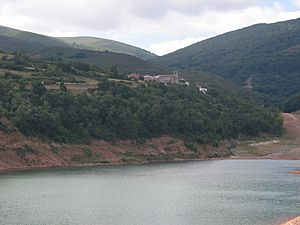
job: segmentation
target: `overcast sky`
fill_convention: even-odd
[[[90,36],[101,37],[120,41],[146,49],[159,55],[165,54],[199,41],[222,33],[258,23],[268,23],[296,18],[300,18],[300,0],[283,0],[279,1],[261,0],[0,0],[0,24],[6,26],[53,36]]]

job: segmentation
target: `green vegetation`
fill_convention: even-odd
[[[282,109],[283,111],[288,113],[298,111],[296,110],[300,110],[300,93],[298,93],[296,94],[291,96],[284,101],[282,105]]]
[[[2,122],[0,120],[0,131],[2,131],[7,134],[9,134],[15,131],[15,130],[7,126]]]
[[[156,57],[154,54],[147,51],[143,49],[126,44],[119,42],[111,40],[101,38],[89,37],[65,37],[61,38],[58,38],[73,47],[78,48],[91,50],[100,51],[106,51],[118,53],[122,53],[135,56],[137,57],[145,60],[150,59]]]
[[[94,65],[103,70],[107,70],[114,66],[118,67],[122,73],[128,73],[133,72],[154,73],[158,71],[162,71],[162,68],[144,60],[143,59],[153,58],[155,55],[144,50],[121,43],[107,40],[97,39],[97,41],[92,43],[88,40],[95,38],[78,38],[78,42],[86,46],[74,46],[59,39],[42,35],[31,33],[0,26],[0,50],[11,53],[16,52],[21,52],[43,58],[54,60],[63,60],[81,62]],[[101,43],[105,45],[105,51],[99,51]]]
[[[9,118],[19,129],[24,134],[30,136],[38,136],[42,138],[59,142],[88,142],[93,139],[101,139],[111,141],[116,141],[122,139],[133,140],[137,143],[143,143],[146,139],[166,135],[170,135],[184,139],[187,146],[193,149],[194,143],[214,145],[218,147],[219,140],[235,138],[241,136],[256,136],[262,133],[280,134],[282,130],[282,120],[278,111],[258,105],[229,83],[216,76],[203,75],[200,81],[209,84],[209,94],[200,93],[196,86],[166,85],[155,83],[124,81],[127,68],[138,68],[142,70],[158,68],[138,58],[123,54],[89,51],[72,48],[51,47],[46,49],[44,54],[50,54],[46,57],[34,57],[30,54],[1,52],[0,65],[0,115]],[[66,88],[66,82],[80,83],[82,78],[91,79],[98,84],[98,88],[74,94]],[[88,149],[83,149],[84,158],[92,157],[92,151]],[[46,85],[58,83],[59,87],[55,90],[47,89]],[[103,54],[103,59],[94,64],[92,60],[99,61],[99,55]],[[193,77],[193,72],[187,74],[187,78]],[[59,149],[52,149],[58,153]],[[24,44],[27,49],[30,45]],[[75,156],[74,161],[79,160]],[[38,44],[35,50],[39,49]]]
[[[96,67],[103,70],[107,70],[114,66],[118,67],[120,71],[127,74],[131,72],[150,73],[155,73],[158,71],[168,71],[160,66],[158,66],[131,55],[121,54],[122,53],[103,52],[87,50],[83,49],[73,48],[69,46],[65,47],[49,46],[42,45],[8,37],[2,36],[0,34],[0,50],[11,53],[16,52],[23,52],[29,55],[33,55],[43,59],[53,60],[60,60],[72,62],[80,62],[84,63],[91,64]]]
[[[282,129],[282,120],[276,111],[257,105],[250,100],[238,95],[230,94],[217,90],[212,90],[207,94],[201,94],[196,87],[189,87],[178,85],[167,86],[155,83],[142,83],[134,88],[130,84],[105,80],[100,81],[97,90],[75,95],[65,90],[47,90],[41,82],[34,81],[31,89],[22,88],[22,82],[15,79],[0,78],[0,109],[1,115],[10,118],[25,135],[38,136],[61,142],[86,142],[94,138],[112,141],[122,139],[139,140],[166,135],[171,135],[183,138],[190,142],[194,142],[217,145],[220,140],[234,138],[240,135],[255,136],[265,132],[272,133],[280,133]],[[87,156],[89,151],[85,150]]]
[[[49,46],[62,47],[67,47],[68,45],[63,42],[62,41],[55,38],[42,35],[29,32],[21,31],[22,30],[13,29],[8,27],[0,26],[0,35],[4,37],[9,37],[17,40],[24,41],[32,43],[39,45]]]
[[[248,85],[247,82],[251,81],[253,95],[260,101],[267,105],[278,105],[287,97],[296,93],[300,90],[300,78],[299,74],[300,70],[300,50],[299,46],[300,42],[300,19],[272,24],[260,24],[218,36],[195,44],[154,60],[156,62],[171,68],[175,68],[202,71],[219,75],[229,79],[243,86]]]
[[[84,155],[87,159],[88,158],[92,157],[93,154],[91,149],[87,147],[83,147],[82,150],[83,148]]]
[[[19,30],[6,27],[0,25],[0,34],[3,38],[8,37],[20,41],[19,43],[23,42],[23,43],[27,42],[33,44],[45,46],[57,47],[70,48],[77,48],[89,50],[100,51],[106,51],[118,53],[122,53],[135,56],[142,59],[150,59],[156,57],[154,54],[147,51],[143,49],[126,44],[119,42],[111,40],[101,38],[89,37],[76,37],[56,38],[24,31]],[[80,55],[76,56],[80,57]]]

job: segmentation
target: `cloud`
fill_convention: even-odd
[[[300,8],[300,0],[294,0],[293,2],[296,7]]]
[[[221,1],[213,0],[128,0],[75,0],[53,0],[49,1],[31,0],[0,0],[0,7],[3,9],[0,17],[2,20],[9,17],[12,18],[10,24],[17,23],[18,25],[34,28],[36,26],[40,29],[44,25],[45,29],[60,29],[65,26],[78,27],[84,27],[88,29],[98,29],[102,31],[107,31],[122,27],[125,28],[131,24],[132,20],[141,19],[147,19],[151,21],[157,21],[168,16],[170,12],[186,15],[195,15],[203,12],[208,9],[227,10],[250,6],[263,0],[225,0]],[[16,16],[20,17],[25,19],[17,21],[13,18]]]
[[[54,36],[64,36],[87,35],[116,39],[124,42],[151,50],[158,54],[163,54],[199,40],[233,30],[254,24],[266,22],[268,23],[300,17],[300,12],[295,9],[291,11],[280,1],[272,1],[271,4],[265,5],[266,0],[151,0],[53,0],[49,1],[33,0],[0,0],[0,20],[2,25],[13,27]],[[300,0],[293,0],[295,5],[300,5]]]
[[[162,55],[170,53],[181,48],[182,48],[186,47],[192,44],[203,40],[207,38],[208,37],[203,37],[195,38],[190,37],[180,40],[179,39],[155,44],[151,44],[148,49],[149,51],[154,52],[158,55]]]
[[[178,40],[172,40],[151,44],[147,49],[159,55],[163,55],[188,45],[208,38],[216,35],[231,31],[258,23],[270,23],[292,19],[300,17],[300,11],[292,11],[294,12],[285,11],[283,6],[279,4],[275,4],[270,7],[253,6],[240,10],[223,11],[209,10],[198,16],[199,15],[188,17],[183,17],[172,25],[171,20],[176,18],[177,16],[168,15],[170,20],[165,24],[161,24],[159,28],[173,30],[169,32],[177,32],[184,27],[184,32],[191,37],[189,38]]]

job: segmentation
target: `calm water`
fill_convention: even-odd
[[[300,214],[300,176],[287,174],[289,170],[300,167],[300,161],[251,161],[213,161],[149,165],[127,166],[100,168],[93,168],[20,173],[0,175],[0,225],[6,225],[268,225],[278,223],[281,219]]]

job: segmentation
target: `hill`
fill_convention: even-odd
[[[218,88],[218,82],[212,82],[207,94],[201,93],[198,88],[193,85],[187,86],[178,84],[170,85],[165,85],[161,83],[123,80],[124,78],[115,79],[116,73],[104,74],[96,67],[88,66],[84,64],[66,61],[53,61],[31,57],[20,53],[14,54],[0,53],[0,64],[0,115],[7,117],[15,123],[23,134],[42,137],[58,141],[67,142],[87,141],[97,138],[111,141],[120,139],[137,140],[158,137],[165,135],[175,136],[203,144],[218,144],[221,140],[234,138],[241,134],[254,136],[264,132],[277,133],[281,131],[280,116],[273,110],[258,105],[249,98],[245,98],[238,92],[231,92]],[[64,84],[68,82],[79,83],[87,81],[88,76],[93,82],[93,87],[85,93],[70,92]],[[59,89],[51,86],[59,84]]]
[[[295,112],[299,110],[300,108],[300,93],[298,93],[296,94],[291,96],[285,100],[282,104],[282,110],[285,112]]]
[[[98,51],[75,48],[58,39],[46,36],[28,32],[13,29],[1,26],[0,29],[0,50],[7,52],[21,52],[38,57],[50,58],[58,60],[62,59],[72,61],[78,61],[95,65],[104,70],[108,70],[112,67],[117,67],[121,73],[139,72],[148,73],[157,73],[160,71],[168,71],[159,66],[153,65],[153,64],[135,56],[122,53],[117,53],[106,51]]]
[[[251,90],[258,99],[267,104],[278,104],[287,97],[298,92],[300,88],[300,23],[300,19],[270,24],[260,24],[227,33],[195,44],[164,56],[153,60],[155,62],[172,68],[191,69],[212,73],[225,77],[241,85],[246,86]]]
[[[59,38],[51,37],[30,32],[15,29],[3,26],[0,26],[0,35],[6,37],[12,38],[21,41],[33,43],[36,45],[50,46],[54,47],[76,48],[88,50],[99,51],[107,51],[117,53],[121,53],[130,55],[135,56],[142,59],[150,59],[156,57],[156,55],[143,49],[123,43],[107,39],[92,37],[63,37]]]
[[[208,83],[209,87],[208,93],[204,94],[194,85],[187,86],[178,84],[166,85],[153,82],[134,81],[126,80],[122,76],[116,79],[115,71],[105,73],[97,67],[86,63],[66,60],[53,60],[45,58],[33,57],[23,53],[11,53],[0,52],[0,170],[33,168],[84,165],[88,163],[99,164],[133,162],[173,161],[188,159],[199,159],[215,157],[225,157],[232,154],[231,150],[234,146],[233,138],[259,136],[263,134],[281,135],[282,129],[282,120],[280,115],[276,110],[264,107],[240,94],[237,90],[233,91],[222,87],[223,79],[216,76],[212,80],[210,75],[197,74],[197,78],[194,82]],[[192,72],[186,76],[195,76]]]
[[[67,47],[68,45],[60,40],[55,38],[30,32],[23,31],[11,28],[6,27],[4,26],[0,26],[0,35],[3,36],[12,38],[18,40],[26,42],[28,42],[40,45],[48,46]]]
[[[73,47],[78,48],[91,50],[100,51],[107,51],[132,55],[145,60],[154,58],[156,55],[150,52],[140,48],[123,43],[120,42],[107,39],[92,37],[61,37],[57,39],[59,39]]]

